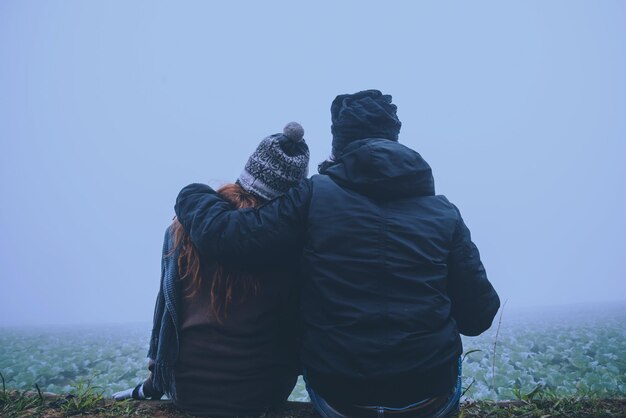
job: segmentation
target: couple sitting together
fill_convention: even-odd
[[[475,336],[489,328],[500,304],[457,206],[435,192],[431,169],[417,152],[397,142],[401,124],[390,96],[373,89],[349,95],[340,95],[332,102],[332,156],[319,165],[319,174],[308,178],[309,152],[301,125],[290,122],[281,133],[263,139],[236,182],[215,190],[203,184],[192,184],[181,190],[175,205],[176,219],[166,232],[163,249],[161,285],[156,304],[149,356],[151,377],[135,388],[113,395],[117,398],[158,399],[165,393],[186,413],[207,416],[257,416],[282,405],[292,391],[298,375],[303,374],[312,403],[321,417],[449,417],[458,413],[461,390],[461,334]]]

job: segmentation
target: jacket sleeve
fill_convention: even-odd
[[[300,248],[306,226],[306,222],[311,194],[311,184],[309,180],[303,180],[299,185],[291,189],[284,195],[259,208],[252,208],[236,210],[208,186],[200,184],[192,184],[182,189],[176,200],[175,211],[178,219],[198,250],[202,255],[214,258],[223,263],[254,267],[269,266],[279,261],[284,262],[285,256],[294,254],[294,248]]]
[[[448,280],[447,289],[452,302],[452,315],[456,322],[460,333],[469,336],[477,336],[489,328],[500,306],[500,300],[495,290],[488,279],[477,248],[471,239],[470,231],[464,223],[459,211],[455,208],[458,215],[457,224],[448,261]]]

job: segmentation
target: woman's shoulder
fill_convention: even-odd
[[[172,223],[166,227],[164,232],[163,245],[163,255],[169,255],[174,247],[175,235],[175,225],[176,224]]]

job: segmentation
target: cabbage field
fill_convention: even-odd
[[[463,363],[465,387],[470,387],[464,396],[476,399],[494,398],[501,399],[513,399],[521,393],[528,393],[538,385],[560,394],[591,393],[603,396],[626,396],[626,304],[614,304],[606,306],[584,306],[544,309],[537,311],[504,311],[495,346],[498,318],[491,329],[479,337],[463,339],[465,352],[469,353]],[[27,390],[33,389],[36,382],[43,392],[69,392],[78,381],[91,379],[93,384],[102,388],[106,395],[135,385],[147,376],[146,359],[151,324],[128,324],[61,327],[0,328],[0,371],[5,379],[7,388]],[[291,400],[308,400],[303,384],[300,380],[291,396]]]

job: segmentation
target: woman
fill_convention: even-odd
[[[163,250],[161,287],[157,300],[149,352],[151,377],[135,388],[114,394],[114,399],[158,399],[166,392],[178,407],[190,414],[215,416],[258,415],[283,403],[292,391],[299,373],[297,358],[297,326],[295,322],[297,305],[294,257],[286,257],[282,266],[272,266],[266,271],[245,271],[245,259],[238,265],[222,265],[198,253],[179,221],[175,220],[166,232]],[[263,140],[250,158],[236,183],[223,186],[218,192],[235,208],[257,207],[282,194],[305,178],[308,172],[309,150],[303,138],[304,131],[299,124],[292,122],[286,126],[282,134],[271,135]]]

